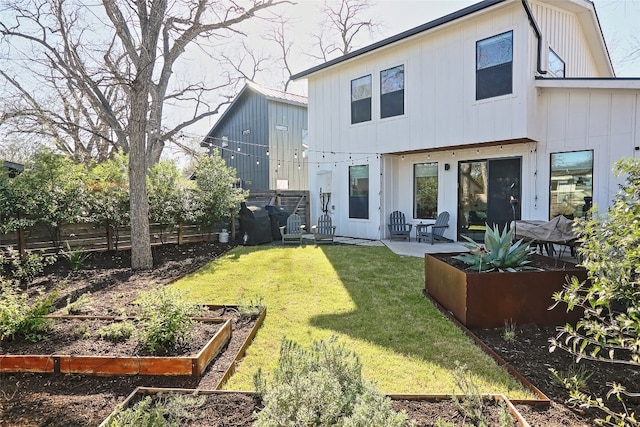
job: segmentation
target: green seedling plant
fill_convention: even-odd
[[[460,395],[452,394],[452,401],[464,419],[463,425],[470,425],[480,427],[488,427],[490,424],[485,414],[487,409],[487,405],[477,385],[471,378],[465,365],[456,362],[456,367],[454,371],[454,375],[456,386],[460,391]],[[500,427],[514,426],[514,420],[503,401],[499,401],[499,411]]]
[[[507,342],[514,342],[516,339],[516,325],[511,321],[505,321],[505,326],[502,335],[503,339]]]
[[[583,392],[587,392],[589,389],[588,385],[593,373],[588,371],[589,370],[582,365],[571,365],[567,370],[557,370],[553,368],[549,369],[554,379],[557,384],[570,390],[577,390]]]
[[[531,242],[525,242],[521,239],[514,243],[514,229],[507,230],[506,226],[500,231],[497,225],[492,228],[487,225],[484,240],[484,245],[479,244],[467,236],[462,236],[470,243],[464,244],[471,252],[453,257],[469,265],[471,269],[481,272],[486,271],[507,271],[512,272],[527,269],[533,269],[529,265],[531,262],[529,258],[532,254]]]
[[[238,311],[242,317],[252,317],[258,315],[265,307],[264,301],[262,296],[257,296],[246,301],[242,301],[237,304]]]
[[[82,294],[76,299],[72,302],[71,297],[67,298],[66,306],[61,309],[61,313],[64,315],[72,315],[89,312],[93,310],[92,300],[90,291]]]

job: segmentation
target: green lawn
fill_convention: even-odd
[[[452,372],[457,361],[466,365],[483,392],[504,393],[514,398],[532,398],[530,394],[477,347],[453,324],[444,317],[422,294],[424,283],[424,259],[396,255],[385,247],[347,246],[306,246],[301,247],[240,247],[171,286],[186,291],[190,298],[199,302],[213,304],[236,304],[260,297],[268,311],[264,324],[239,367],[225,388],[236,390],[252,390],[252,374],[260,367],[268,373],[276,364],[281,338],[285,336],[307,346],[313,341],[335,334],[360,356],[365,378],[376,382],[381,391],[387,393],[403,393],[448,394],[454,391]]]

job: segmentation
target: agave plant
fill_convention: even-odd
[[[480,245],[466,236],[462,236],[471,243],[469,244],[464,244],[471,252],[453,257],[471,266],[478,271],[514,271],[533,268],[527,265],[531,262],[529,259],[534,250],[530,247],[531,242],[525,242],[521,239],[512,244],[514,230],[507,230],[506,225],[501,233],[497,225],[493,228],[487,227],[484,239],[484,246]]]

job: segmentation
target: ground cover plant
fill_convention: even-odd
[[[455,388],[453,361],[457,360],[468,367],[471,376],[482,392],[502,393],[515,397],[532,397],[520,385],[471,342],[469,338],[422,296],[424,260],[411,257],[399,257],[384,247],[326,246],[271,247],[241,247],[172,285],[176,289],[189,292],[190,297],[200,301],[214,301],[231,304],[260,295],[269,312],[260,333],[248,351],[247,356],[227,385],[227,389],[251,390],[253,373],[260,368],[267,372],[276,367],[274,355],[278,353],[281,339],[284,335],[306,347],[333,334],[346,342],[359,356],[363,366],[363,377],[376,383],[384,393],[451,393]]]

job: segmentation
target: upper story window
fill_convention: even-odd
[[[414,218],[425,219],[435,219],[438,214],[437,204],[438,196],[438,163],[420,163],[414,165]]]
[[[513,32],[511,31],[476,42],[476,100],[479,100],[513,93],[512,92],[513,58]]]
[[[584,217],[592,205],[593,198],[593,150],[551,153],[550,192],[549,215],[551,219],[559,215],[572,219],[578,217]]]
[[[351,123],[354,124],[369,121],[371,120],[372,79],[372,75],[368,75],[352,80],[351,83]]]
[[[404,65],[400,65],[395,67],[381,71],[380,74],[380,113],[382,118],[404,115]]]
[[[553,77],[564,78],[565,76],[565,64],[563,60],[551,49],[549,49],[548,62],[548,70],[549,75]]]

